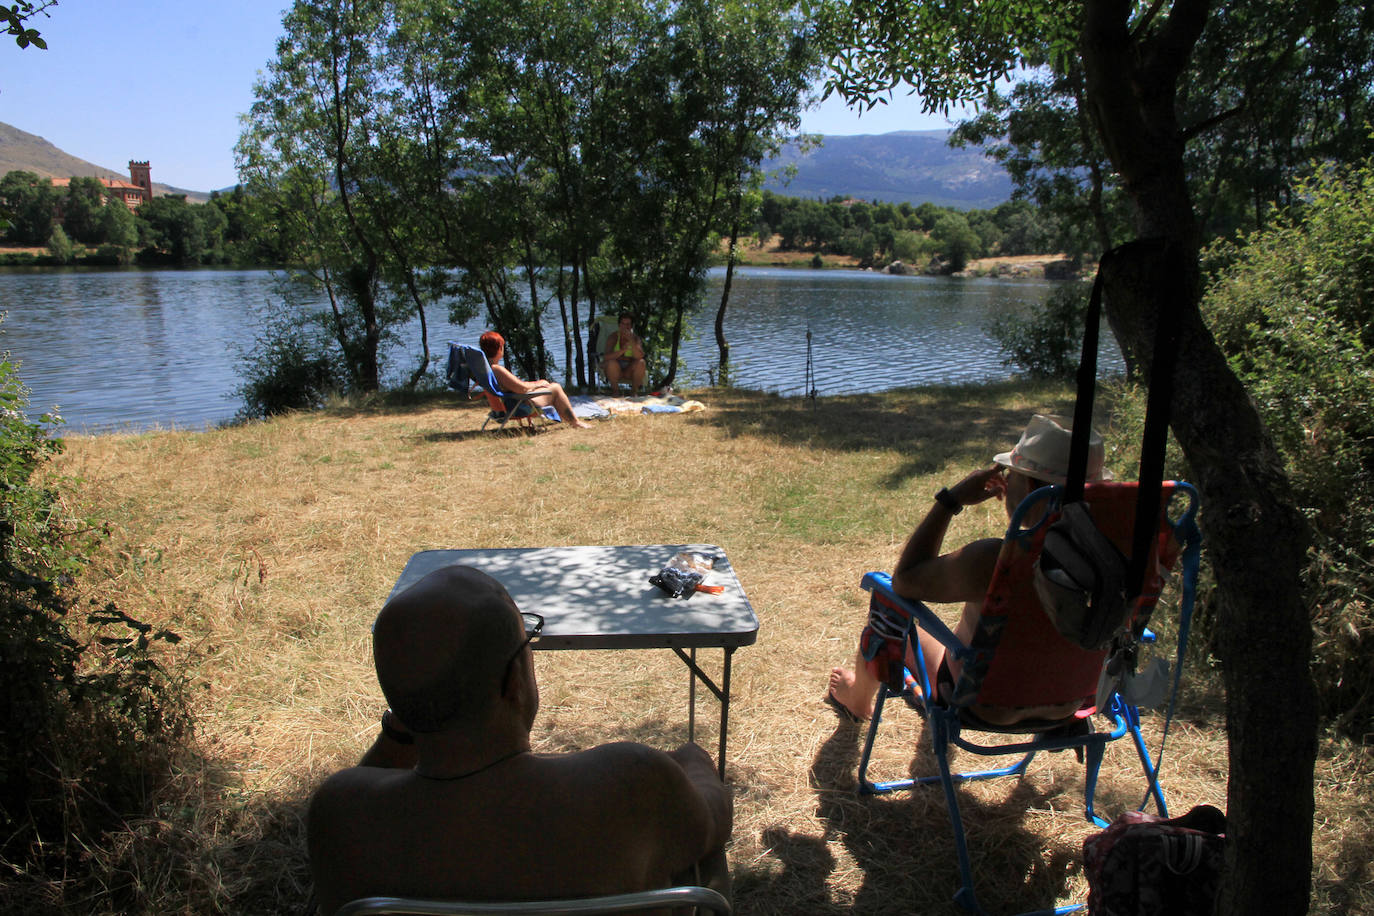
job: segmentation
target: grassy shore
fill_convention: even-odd
[[[867,604],[858,582],[865,570],[889,568],[934,491],[1013,442],[1032,410],[1069,410],[1070,390],[1005,385],[894,392],[804,402],[735,392],[695,392],[709,407],[697,414],[615,418],[584,432],[558,427],[533,436],[479,433],[483,408],[443,394],[418,403],[332,410],[214,431],[73,437],[57,469],[83,480],[73,499],[112,527],[108,546],[82,584],[84,591],[185,636],[174,662],[191,683],[198,733],[155,811],[80,863],[111,896],[59,902],[69,911],[299,913],[310,893],[301,819],[308,793],[326,774],[354,762],[372,739],[384,704],[370,666],[369,624],[410,554],[427,548],[708,542],[726,550],[761,622],[758,642],[735,655],[728,775],[737,805],[731,855],[739,914],[952,913],[957,867],[939,790],[862,800],[854,792],[861,732],[821,703],[829,667],[850,661]],[[994,913],[1081,900],[1082,776],[1071,755],[1052,755],[1024,779],[961,788],[982,901]],[[680,661],[665,652],[563,652],[537,656],[543,703],[533,734],[537,750],[552,753],[625,738],[669,749],[686,739],[687,678]],[[1365,752],[1327,745],[1319,765],[1315,910],[1371,912],[1371,764]],[[1225,808],[1226,746],[1217,680],[1202,660],[1192,667],[1171,738],[1164,781],[1177,810],[1204,802]],[[885,729],[875,772],[897,775],[932,764],[916,715],[898,713]],[[1111,814],[1138,803],[1140,782],[1129,747],[1108,751],[1098,807]],[[999,533],[1006,517],[996,501],[955,518],[949,543]],[[697,740],[714,750],[714,718],[707,708]],[[1153,747],[1160,721],[1152,716],[1145,727]],[[1117,473],[1134,476],[1114,450]]]
[[[785,250],[780,247],[780,237],[776,234],[765,240],[750,236],[739,239],[737,251],[737,266],[756,267],[812,268],[816,252],[797,250]],[[1016,278],[1044,278],[1046,266],[1063,261],[1064,255],[1057,253],[1033,255],[1001,256],[971,260],[959,276],[994,276]],[[825,254],[820,256],[824,269],[859,269],[860,259],[849,255]],[[728,241],[721,241],[720,262],[728,251]],[[908,268],[919,271],[922,265],[912,264]],[[884,261],[878,267],[883,268],[888,262]]]

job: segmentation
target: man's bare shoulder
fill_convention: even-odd
[[[409,770],[361,766],[354,766],[336,772],[327,778],[312,794],[307,815],[309,822],[319,824],[339,815],[350,816],[359,803],[395,789],[410,775]]]
[[[579,752],[541,757],[541,761],[550,767],[565,771],[601,775],[611,778],[651,778],[656,775],[677,776],[681,769],[668,753],[643,744],[631,742],[614,742],[601,745]]]

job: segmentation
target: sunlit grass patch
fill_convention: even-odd
[[[374,737],[383,702],[372,672],[369,625],[411,554],[433,548],[712,543],[725,549],[761,621],[758,642],[734,655],[728,775],[737,801],[731,858],[739,913],[948,913],[958,874],[939,790],[865,800],[853,792],[861,733],[821,703],[829,668],[851,662],[868,598],[857,586],[864,571],[889,568],[934,494],[1015,441],[1032,410],[1068,411],[1071,390],[1007,385],[879,393],[809,402],[744,392],[695,392],[708,409],[690,415],[616,418],[584,431],[555,427],[531,436],[479,432],[485,409],[442,396],[296,415],[199,434],[73,437],[60,468],[86,481],[75,497],[112,526],[108,549],[81,588],[110,597],[130,614],[182,632],[181,667],[196,683],[198,738],[168,797],[156,832],[133,826],[126,846],[91,853],[110,878],[155,884],[161,911],[298,912],[308,892],[300,816],[307,793],[327,774],[354,762]],[[1075,857],[1083,836],[1080,771],[1069,755],[1050,755],[1024,779],[962,788],[984,904],[995,913],[1084,899],[1085,888]],[[686,739],[687,672],[672,652],[544,652],[536,657],[543,701],[533,734],[537,750],[554,753],[625,738],[668,748]],[[1374,904],[1364,865],[1374,828],[1367,814],[1374,768],[1359,748],[1328,747],[1319,766],[1318,899],[1347,900],[1353,913]],[[1171,805],[1224,804],[1227,754],[1217,682],[1195,664],[1164,768]],[[920,719],[902,709],[885,728],[873,767],[896,776],[931,765]],[[1138,766],[1124,743],[1108,752],[1100,791],[1106,808],[1137,804]],[[1000,533],[1006,519],[1000,502],[972,506],[953,521],[948,544]],[[716,720],[709,697],[701,696],[697,739],[714,753]],[[701,652],[707,671],[719,670],[719,652]],[[1145,723],[1152,748],[1157,745],[1159,718]]]

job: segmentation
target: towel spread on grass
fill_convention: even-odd
[[[622,397],[576,395],[570,397],[574,414],[581,419],[598,419],[616,415],[635,414],[678,413],[705,410],[705,405],[695,400],[687,400],[674,395],[663,397],[648,396]]]

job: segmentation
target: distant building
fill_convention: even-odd
[[[130,181],[126,182],[118,179],[102,178],[95,179],[104,186],[108,197],[119,199],[132,211],[153,196],[149,161],[141,161],[129,160]],[[70,178],[56,178],[51,180],[56,187],[67,187],[70,183]]]

